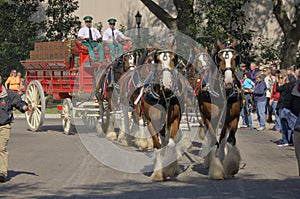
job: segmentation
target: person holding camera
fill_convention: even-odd
[[[94,48],[96,48],[98,52],[99,60],[101,62],[105,61],[104,60],[104,51],[103,46],[100,42],[102,39],[102,37],[100,33],[96,28],[92,27],[92,22],[93,18],[90,16],[86,16],[82,19],[84,19],[85,23],[86,26],[81,28],[78,33],[78,37],[81,42],[81,45],[89,47],[88,48],[88,50],[91,61],[97,61],[94,51]]]
[[[110,53],[111,59],[112,61],[123,54],[123,47],[119,42],[119,40],[131,40],[131,38],[127,37],[121,32],[117,29],[116,30],[115,25],[117,20],[113,18],[109,19],[108,18],[109,28],[106,29],[103,35],[103,41],[110,49]],[[116,52],[117,49],[117,53]],[[115,55],[117,54],[117,56]]]
[[[288,146],[292,145],[293,141],[292,140],[292,132],[288,125],[288,121],[284,118],[283,117],[283,111],[287,95],[292,92],[293,89],[296,84],[296,79],[294,75],[290,74],[286,75],[287,74],[280,73],[279,76],[279,80],[276,84],[276,92],[280,92],[280,96],[277,103],[276,110],[277,111],[278,110],[281,126],[282,139],[278,144],[278,146]]]

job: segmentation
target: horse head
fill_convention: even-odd
[[[200,70],[205,70],[209,64],[211,58],[210,57],[208,54],[209,53],[200,53],[196,55],[195,64]]]
[[[123,58],[125,65],[126,70],[134,70],[135,66],[136,68],[136,63],[135,59],[136,61],[134,54],[132,53],[128,53],[126,54],[125,54]]]
[[[171,51],[157,51],[157,52],[154,59],[156,61],[154,62],[158,64],[158,70],[161,71],[162,76],[161,78],[161,82],[160,82],[164,88],[169,90],[172,89],[173,83],[173,75],[175,67],[176,59],[177,59],[177,55],[173,54],[175,53]]]
[[[224,77],[225,89],[231,89],[234,85],[234,77],[233,77],[236,66],[236,63],[237,53],[234,49],[234,48],[236,45],[236,41],[235,39],[231,46],[227,47],[219,41],[218,42],[218,46],[220,50],[218,53],[218,58],[220,59],[219,64],[219,69],[222,74]]]

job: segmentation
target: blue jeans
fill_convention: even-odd
[[[249,108],[249,104],[250,104],[248,100],[247,99],[247,95],[246,97],[246,101],[245,108],[242,108],[241,113],[240,112],[242,119],[242,125],[247,125],[246,120],[247,118],[248,122],[248,127],[251,129],[253,129],[252,120],[251,112]],[[246,119],[245,109],[246,107],[246,110],[248,114],[247,113],[247,117]]]
[[[292,143],[292,130],[290,130],[288,126],[288,122],[287,120],[282,118],[281,115],[281,113],[282,109],[279,109],[279,115],[281,124],[282,136],[282,143],[286,144],[288,143]]]
[[[266,127],[265,112],[266,101],[256,101],[256,110],[260,127],[264,127],[264,128]]]
[[[274,130],[277,131],[281,129],[281,125],[279,115],[279,113],[276,113],[279,111],[276,111],[277,101],[273,101],[271,106],[274,114],[275,115],[275,119],[274,124],[275,122]]]

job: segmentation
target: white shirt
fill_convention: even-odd
[[[79,30],[78,35],[78,37],[83,36],[85,38],[89,38],[89,29],[86,25],[85,27],[83,27]],[[97,28],[91,27],[92,35],[93,40],[95,41],[101,37],[101,36],[100,32],[96,29]]]
[[[112,30],[111,28],[107,28],[103,34],[103,41],[111,41],[112,43],[113,39],[112,34]],[[114,29],[114,37],[116,41],[119,38],[123,39],[125,38],[124,34],[117,29]]]

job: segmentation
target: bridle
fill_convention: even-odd
[[[231,62],[232,60],[231,60],[233,56],[231,58],[230,58],[230,54],[231,52],[232,56],[234,54],[237,52],[235,50],[230,48],[225,48],[227,49],[223,49],[218,52],[219,57],[220,59],[220,55],[223,54],[225,63],[225,68],[222,70],[220,66],[220,60],[217,65],[219,66],[218,68],[220,73],[221,73],[223,77],[225,73],[225,72],[229,70],[231,70],[234,74],[234,70],[231,65]],[[228,67],[227,68],[226,63],[227,58],[228,60],[229,58],[231,59],[229,60],[230,62],[230,63],[227,63],[227,65],[230,65],[230,67]]]

